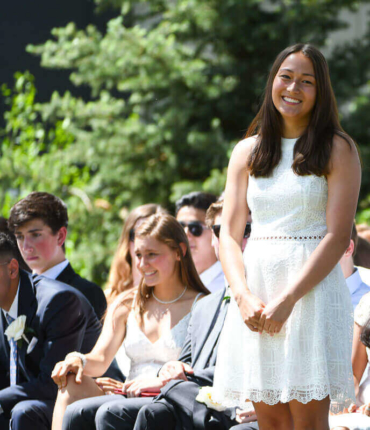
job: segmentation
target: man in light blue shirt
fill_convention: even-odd
[[[347,285],[350,292],[353,306],[355,308],[358,304],[363,295],[370,292],[370,287],[362,281],[358,268],[354,266],[353,258],[356,252],[357,244],[358,240],[357,231],[354,223],[353,225],[350,243],[340,261],[341,268],[346,280]]]

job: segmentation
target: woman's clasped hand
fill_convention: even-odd
[[[266,305],[256,296],[250,293],[247,293],[239,299],[238,304],[243,319],[245,323],[251,331],[262,333],[265,332],[272,336],[280,332],[284,324],[292,312],[294,306],[294,302],[285,297],[280,296],[277,298],[272,300]]]

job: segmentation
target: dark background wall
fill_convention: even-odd
[[[70,71],[44,69],[40,67],[40,58],[27,53],[25,49],[28,44],[40,44],[51,38],[50,32],[52,28],[64,26],[70,22],[75,22],[78,28],[83,28],[92,23],[104,32],[106,20],[110,17],[108,13],[98,15],[94,11],[94,5],[93,0],[2,0],[0,8],[0,85],[5,83],[12,87],[14,82],[13,76],[16,71],[29,71],[35,76],[38,93],[37,100],[42,102],[48,100],[54,90],[61,92],[72,89],[75,94],[86,98],[89,94],[86,88],[77,88],[72,86],[68,79]],[[0,126],[3,125],[3,118],[4,106],[0,96]]]

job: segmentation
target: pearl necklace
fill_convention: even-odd
[[[172,304],[176,302],[182,298],[187,290],[187,286],[185,286],[184,291],[175,299],[171,301],[163,301],[157,298],[154,293],[154,289],[153,288],[152,294],[155,300],[160,303],[163,304]]]

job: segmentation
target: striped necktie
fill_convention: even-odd
[[[10,385],[12,386],[17,384],[17,369],[18,355],[18,351],[17,344],[13,338],[9,340],[10,348]],[[9,314],[6,314],[6,319],[9,325],[14,321],[14,317],[13,319]]]
[[[34,274],[32,276],[33,285],[35,286],[39,285],[38,284],[42,279],[42,275]]]

